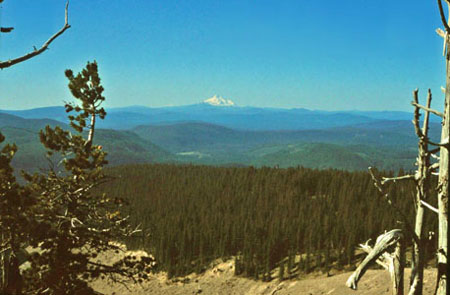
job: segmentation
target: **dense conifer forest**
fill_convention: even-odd
[[[375,238],[386,229],[403,228],[394,211],[380,196],[367,172],[351,172],[336,170],[316,170],[299,167],[289,169],[241,167],[219,167],[184,165],[155,164],[151,165],[130,165],[109,169],[108,173],[112,178],[111,182],[100,189],[112,197],[123,197],[129,201],[128,210],[133,223],[142,224],[143,234],[127,242],[132,246],[144,248],[155,255],[160,269],[168,271],[170,277],[184,275],[193,271],[200,272],[215,258],[236,256],[236,274],[267,280],[271,279],[271,269],[280,266],[281,277],[286,278],[313,271],[328,271],[334,269],[351,268],[358,258],[357,246],[370,238]],[[405,212],[412,221],[414,217],[414,182],[402,182],[388,187],[389,193],[398,207]],[[428,242],[430,264],[434,262],[435,238]],[[427,231],[435,231],[437,221],[433,215],[427,224]]]

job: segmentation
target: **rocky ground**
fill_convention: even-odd
[[[295,294],[316,295],[325,294],[342,295],[351,294],[370,295],[391,294],[390,287],[390,278],[388,272],[381,270],[369,270],[359,283],[358,290],[354,291],[344,285],[351,273],[343,273],[326,275],[322,274],[312,274],[293,280],[280,281],[276,279],[270,282],[263,282],[234,276],[234,262],[230,260],[225,262],[219,262],[204,273],[199,275],[194,274],[183,278],[169,279],[162,273],[151,276],[149,280],[139,285],[131,283],[127,286],[103,281],[98,281],[93,284],[97,291],[107,294],[125,295],[130,294],[150,294],[161,295],[176,294],[180,295],[191,294],[232,295],[282,295]],[[435,280],[435,272],[432,268],[425,271],[425,282],[424,295],[433,295]],[[409,277],[410,269],[406,269],[405,282]]]

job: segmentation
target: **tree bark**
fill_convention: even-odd
[[[411,273],[409,295],[422,295],[423,289],[423,283],[424,261],[424,251],[423,247],[424,245],[423,224],[425,212],[423,206],[419,203],[417,208],[416,217],[415,232],[419,239],[419,243],[413,242],[413,252],[411,264]]]
[[[415,112],[414,121],[416,132],[419,138],[419,151],[417,161],[418,168],[416,175],[416,198],[415,203],[416,207],[415,226],[415,233],[418,238],[417,241],[413,239],[413,249],[411,265],[411,273],[409,295],[422,295],[423,291],[423,274],[425,261],[424,243],[426,238],[424,235],[423,227],[425,222],[426,212],[422,201],[427,200],[428,196],[430,169],[430,154],[428,150],[428,145],[427,141],[428,137],[428,129],[431,102],[432,96],[429,89],[426,106],[424,109],[426,110],[423,125],[421,132],[418,132],[419,124],[418,94],[418,90],[414,90],[414,100],[413,105],[416,104],[416,108]]]
[[[438,195],[438,200],[439,220],[438,225],[439,229],[438,238],[438,267],[437,290],[437,295],[446,295],[450,292],[447,291],[447,278],[449,274],[449,270],[447,262],[448,236],[448,206],[449,184],[449,152],[447,146],[441,146],[440,151]],[[449,122],[450,114],[450,59],[448,51],[446,54],[446,89],[445,98],[444,117],[442,126],[441,139],[442,143],[448,142],[450,126]],[[448,43],[448,40],[443,41]]]
[[[436,287],[436,295],[446,295],[450,293],[447,287],[447,280],[449,273],[449,267],[447,263],[448,245],[448,207],[449,185],[449,155],[448,146],[450,130],[450,55],[448,50],[450,27],[446,16],[443,10],[442,0],[437,0],[441,20],[446,32],[445,34],[439,33],[443,30],[437,30],[438,34],[444,38],[444,54],[446,61],[446,81],[445,94],[444,115],[442,124],[441,139],[440,151],[438,193],[438,249],[437,253],[438,259],[438,273]]]
[[[397,243],[396,248],[391,261],[389,269],[391,278],[392,286],[392,295],[404,295],[404,277],[405,255],[404,243],[403,239],[399,239]]]
[[[3,249],[0,248],[0,294],[4,291],[6,287],[7,277],[7,269],[8,271],[7,262],[7,248]],[[2,232],[0,243],[2,246],[5,240],[4,235]]]
[[[95,110],[94,112],[91,116],[89,131],[88,135],[87,144],[90,148],[92,146],[94,135],[95,129],[96,117]]]

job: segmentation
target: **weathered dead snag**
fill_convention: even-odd
[[[439,218],[438,227],[438,273],[436,291],[436,295],[445,295],[450,293],[447,284],[447,279],[450,274],[449,266],[447,262],[448,244],[448,208],[449,186],[449,169],[450,163],[449,158],[449,154],[450,116],[450,55],[448,48],[450,29],[449,23],[445,15],[443,8],[442,1],[438,0],[438,4],[441,20],[445,30],[437,29],[437,33],[444,39],[443,53],[446,63],[446,77],[445,100],[441,136],[439,167],[438,194],[438,214]],[[446,1],[449,9],[450,9],[450,3]]]
[[[429,89],[426,106],[420,105],[418,98],[418,90],[413,91],[413,99],[412,104],[415,108],[413,122],[416,134],[419,139],[418,145],[417,170],[413,175],[405,175],[396,177],[384,178],[380,180],[374,175],[373,171],[369,168],[375,186],[388,204],[395,210],[412,239],[413,245],[411,259],[411,277],[409,283],[409,295],[422,295],[423,289],[423,274],[425,263],[425,245],[427,237],[424,230],[424,226],[426,218],[426,209],[431,209],[434,213],[439,211],[427,203],[429,189],[430,177],[439,167],[438,163],[431,164],[431,155],[440,150],[429,150],[427,145],[439,145],[429,140],[428,135],[430,113],[440,116],[439,112],[435,111],[430,108],[432,97],[431,91]],[[393,294],[403,294],[403,278],[404,256],[403,249],[405,242],[398,240],[394,241],[398,244],[396,254],[391,254],[398,258],[397,262],[389,255],[382,254],[387,250],[382,248],[383,244],[376,246],[372,250],[367,244],[361,247],[369,254],[354,274],[356,279],[354,285],[350,284],[352,276],[347,283],[347,286],[356,288],[357,281],[364,273],[369,264],[374,260],[376,255],[384,257],[385,261],[383,265],[390,271],[393,284]],[[385,192],[384,185],[389,182],[405,181],[403,180],[414,180],[416,187],[416,195],[414,201],[416,215],[414,225],[411,225],[404,212],[401,211],[391,199],[388,193]],[[425,114],[422,127],[420,127],[420,110],[425,110]],[[386,236],[383,235],[376,241],[381,243]],[[387,241],[385,245],[390,245]],[[401,279],[399,276],[401,272]]]
[[[369,240],[365,244],[361,244],[361,249],[368,253],[366,257],[363,261],[349,278],[345,284],[350,288],[356,291],[358,283],[370,265],[375,262],[382,266],[390,272],[393,286],[393,295],[403,295],[403,284],[405,258],[403,238],[403,233],[401,229],[395,229],[379,236],[373,248],[368,245]]]
[[[415,207],[416,211],[414,230],[417,240],[413,240],[413,245],[411,263],[411,273],[409,295],[422,295],[423,287],[423,275],[425,263],[425,245],[427,237],[424,230],[424,225],[426,221],[426,217],[427,213],[425,209],[433,208],[427,202],[429,191],[431,173],[433,170],[430,158],[431,154],[428,149],[429,137],[428,139],[429,121],[430,112],[435,113],[430,108],[432,97],[431,91],[429,89],[427,98],[426,107],[420,107],[418,99],[418,90],[413,91],[413,101],[412,103],[415,107],[413,124],[414,124],[416,134],[419,138],[417,163],[417,170],[415,176],[416,186]],[[420,108],[425,109],[425,114],[422,128],[420,128]]]

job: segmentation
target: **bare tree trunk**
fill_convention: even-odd
[[[438,246],[438,267],[437,290],[437,295],[447,295],[447,279],[449,272],[447,262],[448,225],[448,206],[449,184],[449,154],[447,146],[441,146],[440,151],[439,173],[438,198],[439,221]],[[445,143],[449,141],[450,127],[449,121],[450,115],[450,106],[449,102],[450,98],[450,72],[449,55],[447,52],[446,59],[447,68],[446,77],[445,109],[441,137],[441,143]]]
[[[0,276],[1,274],[0,281],[0,294],[3,294],[5,290],[7,282],[7,269],[8,271],[7,262],[7,252],[6,248],[4,249],[0,249],[1,253],[0,254],[0,271],[1,269]],[[5,241],[4,235],[2,232],[0,243],[2,246]]]
[[[96,115],[94,112],[91,116],[89,131],[87,142],[86,142],[89,147],[92,146],[94,136],[95,128],[96,119]]]
[[[442,125],[439,170],[438,197],[438,212],[439,220],[438,227],[439,231],[438,236],[438,275],[437,279],[436,292],[437,295],[446,295],[450,293],[447,289],[447,278],[449,274],[449,268],[447,262],[448,244],[448,206],[449,184],[449,155],[448,146],[450,130],[450,55],[447,47],[449,40],[450,27],[443,9],[442,0],[438,0],[438,6],[442,23],[446,33],[439,29],[437,31],[444,39],[444,53],[446,61],[446,84],[445,95],[444,116]]]
[[[424,247],[423,224],[425,211],[422,205],[419,204],[417,208],[416,217],[415,232],[419,239],[419,243],[413,242],[413,249],[411,265],[411,271],[410,286],[409,295],[422,295],[423,289],[424,256],[424,252],[423,245]]]
[[[21,277],[18,262],[16,258],[13,254],[11,250],[6,250],[8,251],[3,251],[0,258],[0,262],[2,270],[1,275],[2,275],[0,285],[0,294],[13,294],[18,295],[16,294],[21,294]]]
[[[393,258],[390,265],[390,273],[392,285],[392,295],[404,295],[404,276],[405,256],[404,241],[400,238],[397,243],[395,251],[393,254]]]
[[[428,150],[428,137],[429,111],[432,97],[430,89],[428,92],[426,110],[423,125],[421,133],[419,129],[419,108],[417,107],[418,101],[418,90],[414,90],[414,102],[416,105],[414,120],[414,124],[419,140],[419,151],[417,161],[418,168],[415,176],[416,178],[416,196],[415,205],[416,209],[415,224],[415,233],[417,237],[417,241],[413,239],[413,249],[411,265],[411,273],[409,295],[422,295],[423,289],[423,275],[425,259],[424,244],[425,238],[423,228],[425,222],[426,214],[422,201],[427,200],[428,196],[430,169],[430,154]]]

